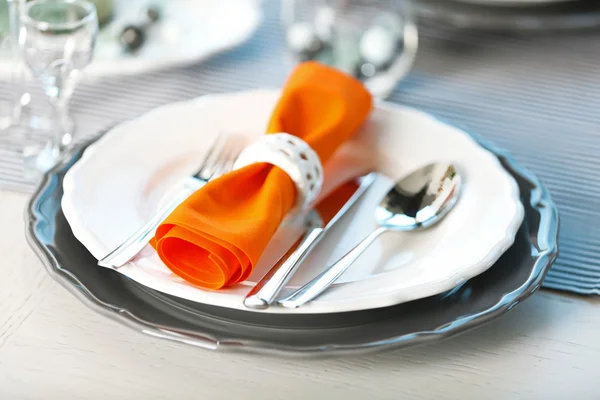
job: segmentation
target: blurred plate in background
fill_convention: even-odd
[[[98,76],[145,73],[165,68],[185,65],[200,61],[216,53],[235,47],[250,38],[262,21],[261,5],[259,0],[171,0],[167,1],[129,0],[112,0],[114,9],[110,20],[101,27],[94,61],[86,71],[86,76]],[[127,53],[117,39],[124,26],[139,22],[149,4],[158,4],[162,6],[162,18],[149,28],[145,44],[135,53]],[[0,79],[7,79],[10,75],[10,53],[7,46],[3,46],[0,56]],[[7,32],[6,0],[1,5],[3,25],[0,30]],[[96,0],[101,21],[106,13],[104,1]]]
[[[539,5],[543,5],[561,3],[572,3],[578,0],[455,0],[459,2],[475,4],[486,5],[511,6],[520,6]]]
[[[536,31],[557,31],[596,28],[600,25],[600,1],[594,0],[416,0],[415,2],[421,22],[470,29],[519,32]]]

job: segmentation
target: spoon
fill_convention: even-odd
[[[422,167],[396,182],[377,207],[375,214],[378,227],[350,251],[323,272],[308,283],[277,303],[287,308],[296,308],[316,298],[340,277],[381,234],[391,231],[412,231],[429,227],[440,221],[456,204],[459,194],[461,182],[461,176],[457,173],[453,164],[445,163],[434,163]]]

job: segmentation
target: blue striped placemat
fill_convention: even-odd
[[[591,32],[554,35],[513,36],[489,33],[456,32],[428,27],[422,31],[420,51],[413,72],[397,87],[390,101],[417,107],[479,134],[512,152],[515,158],[535,173],[547,184],[561,212],[561,254],[545,280],[544,286],[586,294],[600,294],[600,123],[600,33]],[[278,87],[283,83],[293,63],[285,56],[284,35],[278,19],[278,1],[265,4],[265,21],[256,34],[243,46],[194,66],[130,77],[103,79],[97,82],[80,84],[72,100],[72,113],[77,123],[79,138],[83,139],[122,120],[134,117],[159,105],[195,97],[203,94],[261,87]],[[9,147],[20,140],[0,137],[0,188],[29,192],[34,186],[23,180],[22,159]]]

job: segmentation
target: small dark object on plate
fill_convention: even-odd
[[[128,50],[132,51],[136,50],[141,47],[145,40],[145,34],[143,29],[138,26],[134,25],[127,25],[123,30],[120,35],[119,39],[122,45]]]
[[[150,22],[155,22],[159,20],[160,18],[160,10],[156,7],[149,7],[146,12],[147,17]]]
[[[139,25],[132,24],[125,26],[120,35],[119,40],[124,47],[129,51],[134,51],[139,49],[144,43],[146,39],[146,31],[151,25],[160,19],[160,10],[156,7],[150,7],[146,10],[145,17],[145,21]]]

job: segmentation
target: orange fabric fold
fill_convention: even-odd
[[[151,243],[166,266],[186,281],[205,289],[217,289],[246,280],[284,218],[295,204],[296,189],[292,180],[280,168],[260,162],[229,173],[207,184],[187,199],[158,227],[155,237]],[[271,116],[266,134],[284,132],[300,137],[312,147],[324,166],[340,145],[352,137],[367,118],[372,108],[372,97],[361,82],[344,73],[313,61],[309,61],[298,65],[289,77]]]

